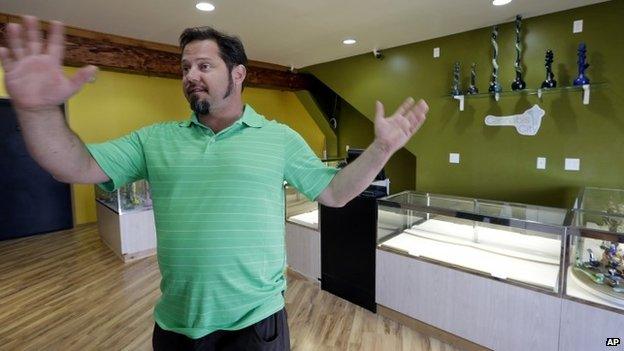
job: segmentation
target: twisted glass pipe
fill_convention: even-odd
[[[522,17],[519,15],[516,16],[515,26],[516,40],[515,44],[516,54],[516,59],[514,64],[516,76],[515,79],[512,83],[512,90],[516,91],[517,90],[521,90],[526,88],[526,84],[522,78],[521,55],[521,39],[520,41],[521,23]]]
[[[493,67],[492,78],[490,83],[489,92],[499,92],[502,90],[498,82],[498,72],[499,66],[497,62],[498,54],[498,46],[496,40],[498,36],[498,26],[494,26],[492,32],[491,37],[491,41],[493,49],[493,56],[492,63]]]
[[[517,15],[515,23],[516,42],[515,44],[516,54],[515,69],[518,76],[522,73],[522,68],[520,64],[521,54],[521,44],[520,40],[521,22],[521,16]]]
[[[461,95],[461,91],[459,87],[460,73],[460,64],[459,62],[455,62],[454,66],[453,81],[452,91],[452,95]]]

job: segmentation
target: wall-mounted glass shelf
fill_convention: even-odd
[[[566,92],[583,91],[583,104],[588,106],[590,98],[590,90],[604,86],[608,83],[601,82],[599,83],[595,83],[579,86],[565,86],[554,88],[525,89],[516,91],[505,91],[498,93],[486,93],[462,95],[450,96],[459,101],[459,107],[460,111],[464,111],[464,99],[494,98],[497,102],[502,97],[529,95],[537,95],[540,100],[543,94],[548,94],[560,92]]]

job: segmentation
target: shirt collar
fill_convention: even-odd
[[[267,122],[265,118],[257,113],[250,105],[246,104],[244,110],[243,115],[233,124],[244,124],[250,127],[259,128],[263,126]],[[195,113],[193,112],[188,120],[180,122],[179,125],[181,127],[189,127],[193,124],[200,126],[204,126],[199,122]]]

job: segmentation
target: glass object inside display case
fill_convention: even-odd
[[[328,159],[323,159],[321,160],[326,166],[336,168],[343,168],[346,164],[346,160],[343,158],[326,158]]]
[[[407,191],[378,200],[378,247],[466,271],[540,289],[558,294],[561,273],[562,241],[567,229],[565,222],[567,211],[563,209],[458,197]]]
[[[152,209],[152,202],[150,194],[148,181],[142,180],[136,182],[125,185],[117,190],[112,192],[108,192],[102,189],[98,186],[95,186],[96,200],[121,215],[121,214],[138,211],[143,211]]]
[[[585,188],[580,193],[575,203],[568,272],[566,286],[567,295],[596,303],[624,310],[624,190],[592,188]]]

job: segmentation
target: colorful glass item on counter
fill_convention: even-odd
[[[618,293],[624,293],[624,245],[617,243],[604,241],[600,246],[603,251],[600,262],[596,259],[591,249],[587,249],[589,256],[589,260],[583,261],[580,256],[577,256],[575,271],[581,273],[592,280],[596,284],[610,287],[613,292]]]
[[[591,249],[587,249],[587,250],[589,254],[589,260],[588,262],[591,267],[599,267],[600,263],[600,261],[596,260],[592,250]]]
[[[601,242],[599,246],[592,246],[596,249],[600,249],[603,253],[597,258],[591,248],[587,248],[588,260],[584,260],[581,254],[577,253],[575,268],[575,272],[579,272],[590,279],[596,284],[602,286],[599,290],[615,293],[620,298],[624,298],[624,244],[605,240]],[[614,233],[619,233],[624,232],[624,203],[618,203],[611,198],[607,203],[605,214],[602,217],[602,227]]]

